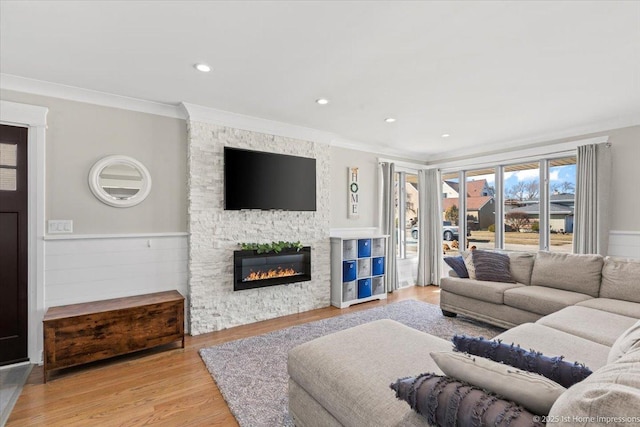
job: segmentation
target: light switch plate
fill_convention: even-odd
[[[73,233],[73,220],[48,220],[48,234]]]

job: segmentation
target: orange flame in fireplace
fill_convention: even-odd
[[[273,278],[293,276],[298,274],[294,269],[288,268],[284,268],[279,267],[276,269],[271,269],[265,272],[261,271],[256,272],[252,271],[248,276],[243,279],[243,282],[250,281],[261,280]]]

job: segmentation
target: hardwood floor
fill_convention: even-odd
[[[179,426],[237,426],[236,421],[198,354],[199,349],[229,341],[261,334],[291,326],[370,308],[406,299],[415,299],[435,304],[439,304],[439,288],[431,286],[406,288],[395,292],[385,301],[373,301],[341,310],[331,307],[306,312],[192,337],[186,337],[184,349],[178,347],[163,351],[151,350],[81,367],[64,370],[59,374],[53,373],[49,381],[44,385],[42,366],[34,368],[8,420],[7,427],[28,426],[129,426],[152,425]]]

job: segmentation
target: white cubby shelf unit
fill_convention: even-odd
[[[369,301],[387,299],[386,286],[385,287],[387,265],[386,260],[386,253],[388,236],[378,235],[363,237],[331,237],[331,305],[340,308],[345,308],[355,304]]]

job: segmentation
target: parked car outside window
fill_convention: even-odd
[[[448,241],[459,240],[459,227],[452,225],[450,221],[443,221],[443,240]],[[419,228],[417,224],[411,229],[411,234],[414,239],[418,240],[419,236]],[[471,236],[471,231],[467,229],[467,236]]]

